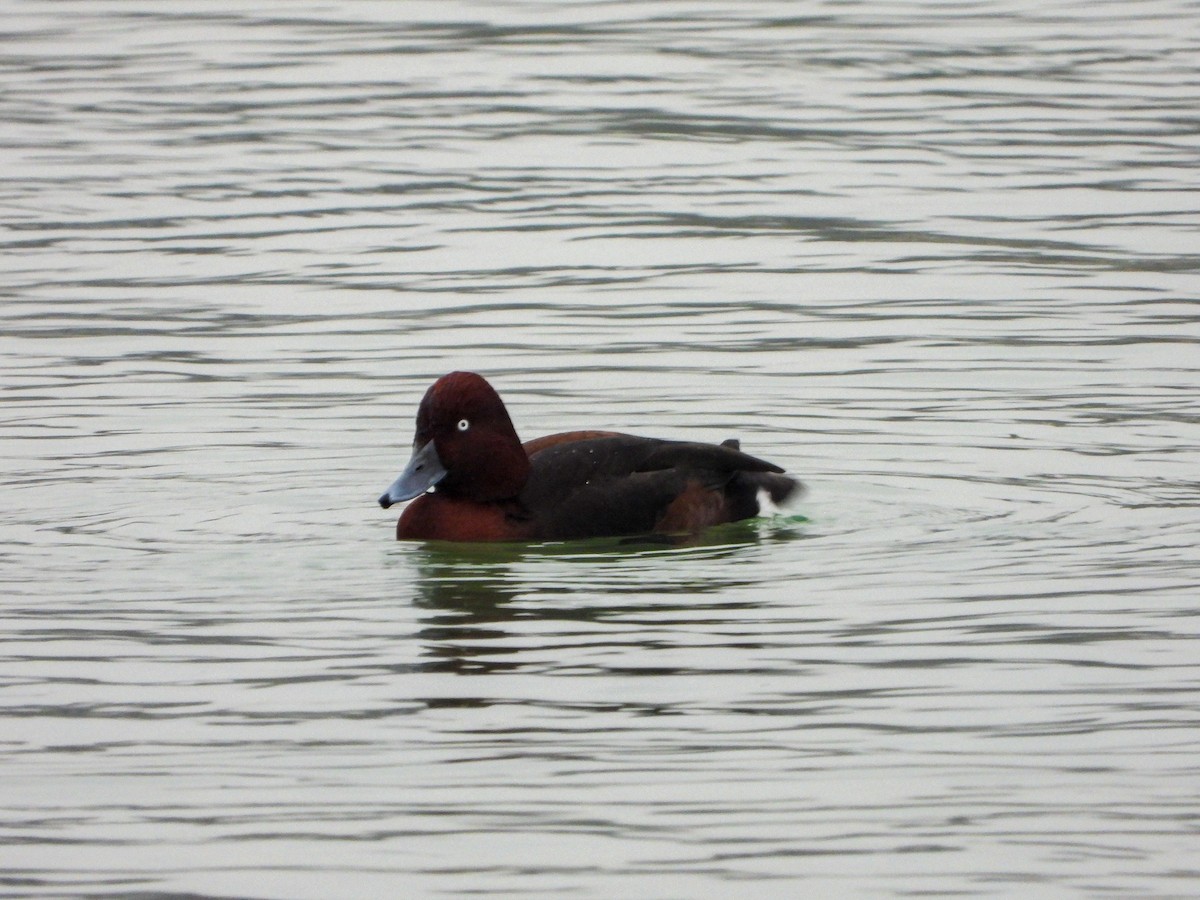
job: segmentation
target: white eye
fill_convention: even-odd
[[[457,427],[460,432],[464,432],[468,430],[470,426],[469,420],[465,419],[458,420]]]

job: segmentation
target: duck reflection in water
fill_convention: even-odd
[[[713,615],[756,606],[753,596],[730,599],[729,592],[745,581],[740,563],[757,566],[756,557],[770,553],[770,544],[800,537],[795,520],[772,520],[770,524],[743,522],[712,529],[683,546],[652,541],[596,540],[566,544],[459,544],[435,542],[398,551],[401,563],[412,572],[403,579],[415,587],[414,604],[423,611],[419,638],[425,643],[426,668],[463,674],[483,674],[543,665],[562,648],[563,628],[528,625],[529,621],[575,623],[623,622],[667,615],[678,624],[711,620]]]

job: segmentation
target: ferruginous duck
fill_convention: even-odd
[[[521,443],[501,397],[483,377],[469,372],[453,372],[438,379],[427,391],[417,411],[414,453],[406,468],[378,500],[383,508],[411,499],[397,522],[396,536],[398,540],[493,541],[556,541],[597,537],[694,534],[710,526],[754,517],[798,494],[801,485],[778,466],[741,452],[736,439],[718,445],[641,437],[616,432],[587,430],[558,433]]]

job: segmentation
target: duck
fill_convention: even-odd
[[[694,535],[711,526],[756,517],[798,495],[803,487],[780,466],[743,453],[736,438],[713,444],[643,437],[607,430],[562,431],[522,443],[500,395],[484,377],[473,372],[455,371],[438,378],[425,394],[417,410],[412,458],[378,501],[384,509],[409,500],[396,525],[396,540],[471,542],[553,542],[593,538]]]

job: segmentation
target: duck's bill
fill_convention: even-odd
[[[423,494],[445,477],[447,472],[438,456],[434,442],[431,440],[421,448],[415,451],[406,468],[378,500],[383,509],[389,508],[392,504],[408,500]]]

